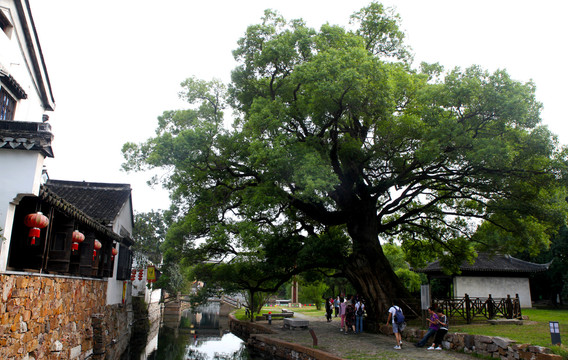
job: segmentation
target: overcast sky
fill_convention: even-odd
[[[248,25],[259,22],[266,8],[276,9],[287,19],[302,18],[312,27],[317,29],[325,22],[347,26],[351,14],[371,2],[358,0],[342,1],[317,0],[257,1],[211,0],[207,1],[173,0],[150,1],[144,0],[30,0],[31,7],[55,97],[56,110],[49,116],[55,138],[53,144],[55,158],[46,162],[51,179],[97,182],[130,183],[133,189],[134,211],[141,212],[167,208],[169,203],[167,193],[160,189],[151,189],[145,184],[151,174],[122,172],[119,167],[123,161],[121,149],[125,141],[141,142],[153,136],[158,117],[163,111],[184,108],[177,96],[182,81],[191,75],[206,80],[216,78],[228,82],[235,64],[231,52]],[[568,36],[568,2],[553,0],[526,1],[388,0],[382,4],[395,7],[402,19],[402,26],[415,55],[415,64],[425,61],[438,62],[448,68],[459,66],[463,68],[476,64],[491,71],[504,67],[515,80],[534,81],[537,87],[537,97],[544,105],[542,119],[564,144],[568,144],[568,120],[565,112],[568,80],[566,40]]]

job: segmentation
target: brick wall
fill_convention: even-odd
[[[128,314],[124,305],[105,306],[106,294],[106,282],[99,280],[33,275],[12,275],[2,274],[0,278],[0,359],[14,360],[27,358],[42,359],[83,359],[87,357],[96,358],[93,353],[94,341],[93,316],[98,316],[103,327],[102,332],[106,338],[101,345],[105,352],[119,353],[125,349],[129,339]]]

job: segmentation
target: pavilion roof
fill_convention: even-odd
[[[479,253],[473,264],[466,261],[462,262],[460,269],[462,273],[480,272],[493,273],[491,272],[502,273],[532,273],[546,271],[550,265],[550,263],[544,264],[538,264],[518,259],[509,255]],[[428,264],[427,266],[421,269],[414,269],[414,271],[429,274],[442,273],[443,269],[439,260]]]

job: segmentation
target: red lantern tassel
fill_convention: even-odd
[[[36,243],[35,239],[40,237],[40,228],[34,227],[35,228],[31,228],[29,232],[29,237],[31,237],[32,238],[30,243],[31,245],[35,245]]]

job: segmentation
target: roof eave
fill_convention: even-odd
[[[55,103],[49,78],[46,65],[33,18],[31,12],[29,0],[16,0],[15,3],[17,12],[20,19],[24,37],[26,41],[30,56],[32,69],[36,80],[42,102],[43,107],[45,110],[52,111],[55,109]]]

